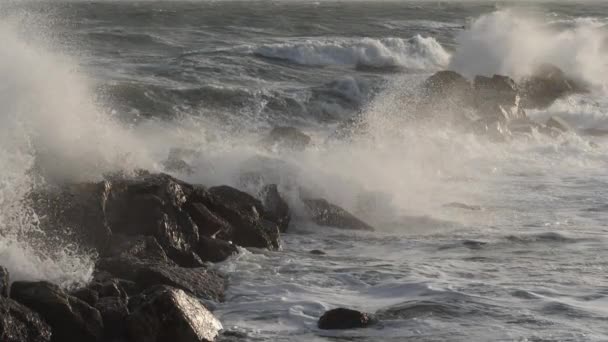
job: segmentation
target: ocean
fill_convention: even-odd
[[[214,267],[229,275],[226,302],[215,304],[214,313],[231,333],[225,340],[280,341],[608,341],[608,196],[608,139],[576,133],[587,129],[608,130],[608,2],[390,1],[3,1],[0,5],[0,264],[8,267],[13,280],[48,280],[67,287],[89,281],[96,255],[50,236],[30,242],[40,217],[26,202],[28,191],[41,185],[100,180],[105,174],[143,169],[170,173],[189,182],[209,185],[227,184],[254,194],[263,183],[277,183],[295,215],[279,251],[248,249]],[[588,83],[592,91],[559,99],[548,108],[528,111],[528,116],[540,123],[557,114],[574,129],[555,138],[532,132],[499,142],[458,128],[450,119],[418,112],[413,104],[419,84],[436,71],[450,69],[467,76],[502,74],[520,80],[538,63],[552,63],[571,76]],[[302,187],[343,207],[376,228],[375,232],[357,232],[317,226],[308,218],[296,193]],[[319,331],[316,320],[323,312],[336,307],[349,307],[376,314],[379,322],[371,328],[341,331]],[[275,126],[295,126],[312,137],[311,147],[299,151],[263,147],[260,141]],[[193,172],[168,171],[164,162],[172,148],[194,150],[186,158]],[[354,120],[363,124],[360,133],[342,137],[340,129]],[[246,176],[253,173],[264,175],[262,180]]]

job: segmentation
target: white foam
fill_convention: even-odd
[[[450,56],[434,38],[417,35],[409,39],[391,38],[375,39],[371,38],[353,39],[342,38],[330,39],[314,39],[261,46],[254,51],[256,54],[267,57],[283,59],[303,65],[357,65],[375,67],[402,67],[416,69],[434,69],[446,66]]]
[[[530,74],[539,63],[551,63],[561,68],[568,74],[600,87],[605,87],[608,81],[608,65],[605,58],[608,52],[608,32],[603,25],[598,25],[595,20],[574,20],[570,26],[564,27],[550,25],[544,20],[513,10],[500,10],[480,17],[471,23],[470,28],[458,35],[456,39],[457,48],[450,62],[449,68],[469,76],[499,74],[508,75],[517,78]]]

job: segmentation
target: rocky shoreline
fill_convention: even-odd
[[[222,324],[213,315],[213,304],[224,301],[229,276],[215,271],[212,266],[239,252],[239,248],[256,248],[277,251],[281,249],[281,235],[288,232],[292,214],[284,195],[275,184],[265,184],[257,197],[229,186],[206,187],[185,182],[167,174],[139,171],[133,175],[111,175],[96,183],[65,184],[34,190],[26,200],[40,217],[39,226],[46,235],[71,242],[98,255],[92,279],[85,287],[63,288],[48,282],[10,281],[10,273],[0,266],[0,340],[4,342],[33,342],[130,341],[135,342],[172,341],[177,342],[214,341],[222,332]],[[471,82],[453,71],[441,71],[428,78],[421,88],[422,95],[417,107],[420,113],[452,113],[454,120],[473,132],[487,135],[495,139],[508,139],[517,133],[533,131],[554,136],[570,129],[562,119],[552,118],[545,123],[537,123],[527,117],[525,110],[548,106],[558,98],[585,90],[553,66],[546,66],[519,84],[505,76],[477,77]],[[342,208],[324,199],[306,195],[304,191],[298,191],[300,200],[312,221],[318,225],[344,229],[374,231],[373,227]],[[326,313],[319,321],[319,329],[331,329],[364,327],[374,322],[370,315],[346,309],[336,309]],[[268,148],[305,149],[311,142],[311,138],[294,128],[280,126],[261,142]],[[187,173],[191,168],[180,156],[188,151],[173,151],[166,164],[167,168]],[[310,251],[322,255],[324,251]],[[71,233],[65,236],[66,227]]]

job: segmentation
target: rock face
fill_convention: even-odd
[[[0,296],[7,297],[8,297],[9,283],[9,275],[8,271],[5,267],[1,266],[0,267]]]
[[[335,329],[346,329],[363,328],[369,326],[372,322],[370,315],[354,310],[343,308],[338,308],[326,312],[321,316],[318,322],[318,328],[326,330]]]
[[[47,342],[51,341],[51,329],[48,324],[43,321],[39,315],[28,308],[8,298],[0,297],[0,341],[5,342]]]
[[[481,116],[492,121],[505,122],[516,119],[525,118],[525,113],[520,110],[519,103],[520,99],[518,85],[510,78],[505,76],[495,75],[490,78],[482,76],[476,76],[474,80],[475,98],[475,105],[476,109]]]
[[[127,323],[129,336],[132,342],[155,342],[162,341],[185,342],[209,342],[214,340],[222,328],[221,323],[195,298],[190,296],[181,290],[164,287],[159,287],[148,290],[137,300],[138,304],[132,311]]]
[[[104,297],[98,301],[95,307],[100,313],[103,320],[105,331],[104,337],[108,338],[112,338],[126,335],[126,323],[129,313],[126,300],[119,297]]]
[[[11,294],[12,298],[39,313],[42,317],[52,327],[52,340],[57,342],[70,341],[100,341],[103,334],[103,323],[100,313],[86,303],[75,297],[67,295],[62,289],[55,285],[47,282],[13,282],[11,289]]]
[[[279,147],[277,148],[296,150],[303,150],[310,145],[311,141],[310,137],[298,129],[293,127],[281,126],[272,129],[268,135],[262,140],[262,144],[270,148]]]
[[[472,87],[469,81],[461,75],[453,71],[446,70],[444,71],[440,71],[432,75],[423,83],[422,87],[425,97],[432,100],[441,99],[459,103],[465,103],[470,102],[472,91]]]
[[[272,222],[276,222],[281,232],[286,232],[291,220],[291,216],[289,207],[286,201],[281,197],[276,184],[271,184],[264,187],[261,192],[262,201],[268,217],[270,217]]]
[[[342,229],[374,231],[374,228],[369,225],[348,212],[342,208],[336,205],[330,203],[324,199],[302,199],[313,221],[317,224],[323,226],[328,226]]]
[[[188,292],[199,298],[217,301],[222,301],[224,296],[226,285],[224,278],[216,272],[203,267],[199,268],[186,268],[158,265],[141,268],[137,273],[134,281],[144,288],[151,287],[157,285],[168,285]]]

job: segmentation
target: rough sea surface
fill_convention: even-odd
[[[65,285],[90,279],[94,257],[73,246],[50,247],[21,238],[36,227],[37,217],[23,200],[28,189],[49,182],[95,180],[108,173],[143,168],[160,172],[171,147],[197,150],[187,161],[196,171],[175,176],[206,185],[229,184],[256,194],[260,184],[245,175],[261,171],[265,182],[276,182],[288,198],[295,216],[279,252],[247,250],[216,266],[229,274],[228,299],[214,310],[226,329],[248,341],[608,341],[608,140],[569,133],[555,139],[533,133],[500,143],[459,130],[441,116],[427,119],[410,105],[417,85],[435,71],[450,68],[469,76],[499,73],[522,78],[539,62],[549,62],[592,85],[593,92],[560,100],[547,109],[527,113],[540,122],[559,114],[576,129],[608,129],[608,3],[499,2],[237,1],[103,1],[35,2],[7,1],[0,3],[0,264],[8,267],[14,279],[46,279]],[[306,216],[294,190],[301,186],[344,207],[377,228],[377,232],[355,232],[315,226]],[[377,314],[380,323],[366,330],[318,331],[316,321],[324,311],[340,305]],[[258,142],[276,125],[294,125],[313,137],[313,146],[301,152],[263,149]],[[355,117],[363,118],[366,131],[345,140],[333,133],[341,123]],[[323,250],[325,255],[310,254],[310,250]]]

